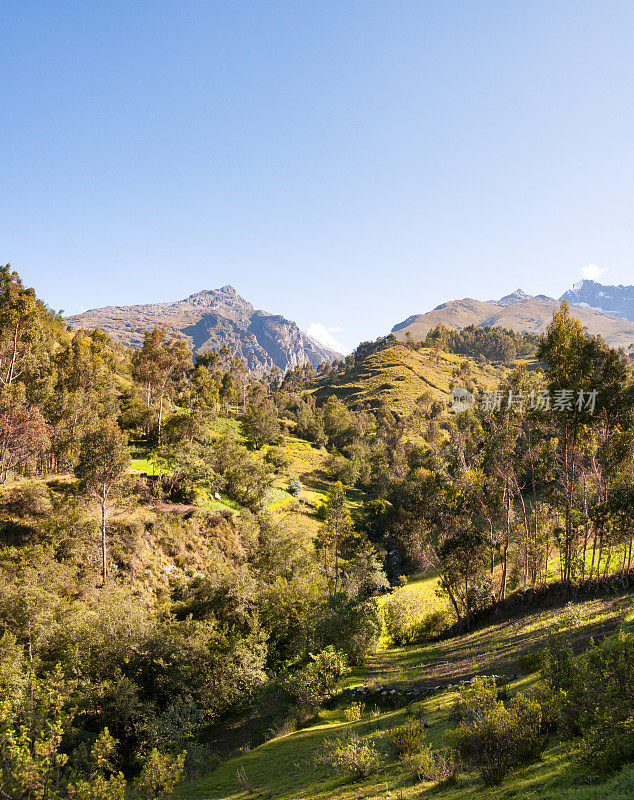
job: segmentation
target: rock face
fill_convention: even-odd
[[[559,306],[559,301],[544,295],[531,296],[519,289],[497,301],[482,301],[469,298],[447,302],[426,313],[413,315],[393,327],[392,332],[402,341],[408,331],[415,340],[421,340],[440,323],[450,329],[461,329],[470,325],[483,326],[499,326],[517,331],[538,334],[545,331],[552,318],[553,311]],[[634,323],[615,313],[589,307],[589,302],[581,305],[577,299],[567,297],[567,292],[562,299],[568,300],[573,315],[578,318],[590,334],[601,335],[612,347],[623,347],[627,350],[634,341]],[[634,287],[603,287],[627,290]],[[593,282],[584,280],[584,285]]]
[[[566,291],[561,299],[566,300],[569,304],[584,307],[600,310],[629,320],[634,321],[634,285],[626,286],[622,285],[614,286],[605,285],[589,280],[583,280],[574,284],[571,290]]]
[[[65,319],[74,328],[100,328],[108,333],[114,340],[131,347],[141,347],[145,332],[163,324],[187,340],[195,353],[202,353],[228,345],[233,355],[242,358],[254,375],[261,376],[275,365],[283,371],[308,362],[316,366],[323,361],[330,361],[343,356],[329,349],[301,331],[295,323],[280,316],[257,310],[236,292],[232,286],[228,285],[216,290],[202,291],[180,301],[130,306],[111,306],[91,310]]]

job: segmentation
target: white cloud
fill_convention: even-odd
[[[602,268],[595,264],[589,263],[581,268],[581,274],[584,279],[591,280],[598,280],[601,276],[607,272],[608,269]]]
[[[308,326],[307,333],[319,342],[329,348],[343,354],[348,354],[349,350],[331,334],[343,330],[339,327],[327,327],[318,322],[313,322]]]

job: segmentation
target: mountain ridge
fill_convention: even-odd
[[[584,279],[574,284],[571,289],[565,292],[560,299],[580,307],[587,307],[634,321],[634,285],[604,285],[588,279]]]
[[[93,309],[64,318],[72,328],[101,328],[116,341],[131,347],[141,347],[145,332],[162,325],[188,341],[194,353],[202,353],[227,345],[235,356],[243,359],[251,373],[259,377],[276,366],[284,372],[307,362],[316,366],[323,361],[332,361],[342,356],[299,329],[296,323],[281,316],[257,309],[230,285],[226,285],[218,289],[201,290],[181,300],[122,306],[109,306]]]
[[[439,324],[456,331],[470,325],[483,326],[499,326],[516,331],[536,334],[543,333],[551,320],[553,312],[559,305],[560,301],[543,294],[532,296],[519,289],[497,300],[483,301],[468,297],[443,303],[426,313],[411,315],[401,322],[394,325],[391,332],[403,341],[408,333],[416,340],[421,340]],[[634,287],[621,287],[627,290],[632,289],[632,319],[585,304],[578,305],[572,302],[571,292],[567,292],[560,298],[568,302],[574,315],[592,335],[601,335],[610,346],[628,348],[634,341]]]

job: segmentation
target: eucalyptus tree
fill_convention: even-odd
[[[193,367],[191,350],[187,342],[179,338],[174,334],[167,335],[167,330],[165,326],[146,332],[142,347],[132,355],[133,376],[144,386],[147,407],[153,406],[156,410],[158,427],[158,445],[161,446],[161,437],[165,398],[172,396],[181,385],[187,372]]]
[[[81,488],[88,496],[97,501],[99,507],[102,553],[102,577],[104,586],[107,580],[107,518],[109,510],[117,494],[130,463],[130,457],[127,446],[127,438],[113,422],[106,421],[83,437],[78,463],[75,468],[75,475],[80,481]]]

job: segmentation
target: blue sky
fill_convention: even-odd
[[[240,0],[193,2],[32,2],[21,0],[0,5],[3,65],[0,75],[3,121],[0,137],[0,262],[10,262],[50,305],[72,313],[92,307],[175,299],[230,283],[257,307],[330,330],[347,348],[385,333],[398,321],[456,297],[496,298],[517,288],[559,296],[588,266],[605,283],[634,283],[634,2],[607,0],[492,1]]]

